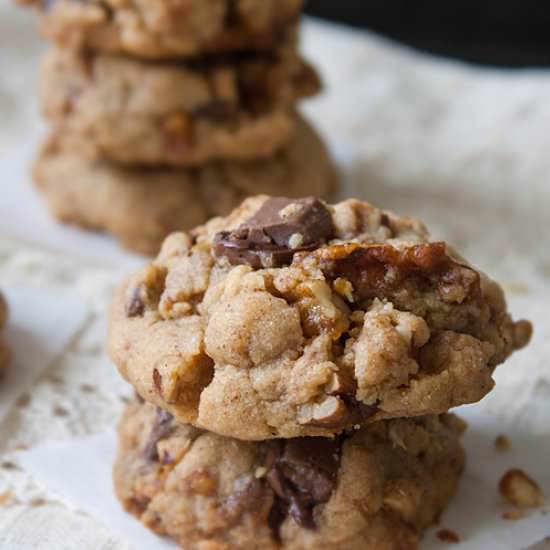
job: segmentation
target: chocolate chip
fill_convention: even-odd
[[[266,479],[276,496],[276,510],[273,516],[280,518],[288,514],[301,526],[308,529],[315,529],[314,510],[316,506],[329,500],[335,485],[340,461],[343,439],[339,437],[334,439],[326,438],[302,438],[273,441],[269,443],[266,458],[266,467],[268,471]]]
[[[233,231],[222,231],[215,236],[213,246],[215,257],[225,257],[231,265],[247,264],[254,268],[267,268],[290,264],[295,253],[314,250],[330,239],[334,231],[331,215],[327,208],[320,200],[312,198],[296,199],[279,197],[268,199],[254,216]]]
[[[204,105],[203,105],[194,110],[193,114],[198,117],[211,119],[217,121],[228,121],[235,117],[238,113],[238,107],[233,103],[221,100],[216,100]]]
[[[162,377],[159,372],[156,368],[153,371],[153,379],[154,385],[156,390],[160,393],[162,392]]]
[[[161,409],[157,409],[155,422],[149,436],[149,438],[144,450],[144,458],[148,461],[155,461],[159,460],[159,457],[157,449],[157,443],[161,440],[165,438],[171,433],[172,427],[173,416],[169,413]]]
[[[140,317],[144,315],[145,309],[145,305],[143,302],[141,295],[141,287],[136,287],[132,292],[130,297],[126,304],[126,313],[127,317]]]

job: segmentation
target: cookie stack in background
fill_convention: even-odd
[[[527,344],[531,329],[529,322],[511,320],[500,286],[457,256],[445,243],[432,241],[422,223],[378,209],[354,199],[330,206],[320,200],[259,197],[249,198],[227,218],[217,218],[191,232],[168,236],[156,260],[126,281],[118,291],[112,307],[108,350],[119,370],[141,398],[127,408],[119,427],[119,450],[114,472],[115,490],[124,507],[155,532],[172,537],[186,550],[390,550],[415,549],[424,531],[438,519],[455,490],[466,460],[460,440],[465,425],[447,410],[481,400],[493,387],[492,373],[511,353]]]
[[[297,30],[302,0],[141,0],[115,1],[19,0],[23,4],[35,6],[40,12],[42,32],[55,43],[44,62],[41,80],[41,105],[52,129],[33,170],[36,182],[53,214],[62,221],[112,233],[129,249],[149,254],[156,253],[163,238],[172,231],[189,229],[216,215],[226,215],[246,196],[259,193],[293,196],[312,195],[326,198],[334,189],[336,177],[327,152],[318,135],[296,111],[298,100],[315,95],[320,89],[319,77],[297,52]]]

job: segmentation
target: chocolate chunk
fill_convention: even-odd
[[[159,371],[155,368],[153,371],[153,381],[155,388],[157,392],[162,393],[162,377]]]
[[[172,427],[173,416],[169,413],[161,409],[157,409],[156,418],[147,443],[144,450],[144,458],[148,461],[155,461],[159,460],[159,457],[157,449],[157,443],[161,440],[165,438],[171,433]]]
[[[320,200],[312,198],[296,199],[278,197],[268,199],[254,216],[233,231],[222,231],[215,236],[213,246],[215,257],[224,257],[233,265],[247,264],[254,268],[276,267],[290,264],[295,253],[314,250],[330,239],[334,231],[332,218],[327,208]]]
[[[259,518],[264,518],[269,516],[274,505],[274,494],[270,487],[262,480],[253,478],[226,498],[222,505],[222,509],[227,519],[230,524],[236,523],[241,520],[243,513],[251,511]]]
[[[368,405],[364,403],[359,403],[358,407],[359,409],[360,415],[362,422],[366,422],[376,415],[379,409],[378,403],[374,405]]]
[[[133,289],[130,297],[127,301],[126,306],[126,313],[127,317],[142,317],[145,311],[145,306],[142,299],[141,294],[141,286]]]
[[[222,122],[232,120],[238,113],[238,106],[228,101],[216,100],[201,106],[194,110],[193,114],[197,117],[202,118],[206,118]]]
[[[266,479],[276,496],[275,510],[272,514],[273,518],[278,518],[281,522],[288,513],[300,525],[308,529],[315,529],[314,510],[316,506],[329,500],[335,485],[339,466],[343,439],[341,437],[333,439],[325,438],[301,438],[269,442],[266,458],[266,466],[268,470]]]

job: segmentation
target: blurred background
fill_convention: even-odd
[[[372,0],[347,0],[343,3],[330,0],[311,0],[307,8],[310,14],[368,29],[426,51],[483,64],[509,66],[550,65],[550,36],[548,32],[550,21],[550,4],[544,0]]]
[[[550,122],[550,73],[543,64],[550,61],[549,4],[536,0],[368,0],[310,0],[305,11],[312,16],[303,22],[302,49],[319,70],[326,86],[323,94],[302,107],[345,165],[348,182],[346,194],[354,193],[380,205],[421,217],[441,236],[449,238],[482,265],[493,263],[479,253],[477,223],[480,218],[497,226],[504,215],[510,222],[500,226],[498,235],[489,234],[491,256],[506,269],[514,267],[515,256],[533,247],[538,250],[537,263],[541,272],[550,273],[550,260],[543,255],[547,245],[539,238],[547,226],[547,213],[540,204],[550,204],[548,133]],[[9,0],[0,0],[0,161],[4,153],[10,161],[4,161],[4,174],[9,168],[14,174],[0,180],[1,190],[13,188],[15,180],[26,177],[44,126],[38,112],[36,95],[39,60],[47,46],[38,36],[36,16]],[[460,217],[449,217],[447,209],[451,205],[462,212]],[[33,218],[44,210],[37,204]],[[478,64],[464,64],[465,59]]]

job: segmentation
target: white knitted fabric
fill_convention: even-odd
[[[350,170],[353,175],[350,192],[381,206],[423,219],[436,235],[451,241],[463,254],[505,285],[513,314],[533,320],[536,332],[531,348],[516,355],[498,373],[497,388],[481,406],[505,420],[514,419],[533,432],[550,435],[550,318],[545,309],[550,306],[550,186],[546,180],[550,171],[548,132],[550,125],[550,73],[535,71],[510,72],[476,69],[427,57],[367,35],[320,24],[306,23],[304,46],[309,57],[319,66],[326,81],[326,95],[309,103],[304,109],[331,142],[352,155]],[[94,520],[63,503],[18,468],[13,453],[19,448],[100,432],[116,423],[125,397],[132,393],[104,358],[105,318],[110,294],[122,276],[123,268],[84,261],[0,234],[0,285],[19,284],[63,289],[91,304],[95,315],[70,346],[29,392],[31,401],[23,400],[0,426],[0,550],[48,549],[57,550],[120,550],[129,548]],[[35,131],[37,124],[34,90],[36,64],[42,46],[34,34],[34,18],[0,0],[0,163],[9,148]]]

